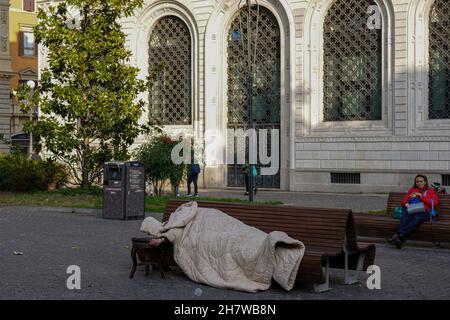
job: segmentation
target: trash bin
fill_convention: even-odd
[[[140,219],[145,217],[145,169],[142,163],[134,161],[128,162],[108,162],[104,164],[104,176],[103,199],[103,218],[108,219],[128,220],[131,219]]]

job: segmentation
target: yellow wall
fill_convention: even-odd
[[[20,26],[35,26],[37,23],[37,13],[27,12],[22,10],[22,0],[10,0],[9,29],[9,36],[10,44],[11,62],[13,71],[17,73],[27,68],[31,68],[37,74],[38,69],[37,57],[25,57],[19,56],[18,34],[20,30]],[[17,88],[19,79],[19,75],[15,75],[10,82],[10,88],[13,89]],[[36,9],[36,3],[35,5],[35,11]]]

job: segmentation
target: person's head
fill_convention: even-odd
[[[416,176],[414,181],[414,185],[413,187],[420,189],[427,188],[429,187],[428,182],[428,178],[424,175],[419,174],[419,175]]]

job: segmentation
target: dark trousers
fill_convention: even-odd
[[[188,189],[188,194],[191,194],[191,183],[195,184],[194,185],[194,195],[197,195],[198,193],[198,178],[199,174],[197,173],[192,173],[188,175],[187,185]]]
[[[244,174],[245,184],[246,192],[249,192],[249,187],[250,181],[249,176],[248,174]],[[255,184],[256,182],[254,179],[254,190],[258,190],[257,189]]]
[[[427,212],[422,213],[418,213],[411,215],[410,216],[407,212],[405,208],[404,211],[403,217],[400,223],[400,226],[397,233],[398,233],[403,240],[414,231],[423,223],[430,220],[430,214]]]

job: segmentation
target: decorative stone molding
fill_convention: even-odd
[[[200,90],[199,85],[199,37],[200,39],[197,23],[191,8],[181,3],[172,1],[145,1],[144,6],[136,11],[135,15],[127,19],[123,19],[122,24],[127,26],[126,32],[129,36],[131,49],[133,53],[133,62],[136,67],[140,69],[139,78],[144,79],[148,76],[148,51],[149,53],[148,41],[153,27],[159,19],[165,16],[172,15],[177,17],[185,23],[189,30],[191,38],[192,76],[192,125],[188,126],[165,126],[165,129],[171,131],[179,129],[184,132],[188,131],[192,132],[195,130],[194,125],[199,123],[199,95]],[[148,110],[143,115],[141,119],[141,123],[146,123],[149,115]],[[137,98],[148,101],[148,92],[144,92]]]
[[[0,71],[0,79],[4,79],[8,80],[14,76],[16,74],[12,72],[6,72]]]
[[[330,137],[320,137],[322,138],[314,137],[305,137],[300,139],[296,139],[296,143],[308,143],[337,142],[437,142],[450,141],[450,136],[438,136],[416,137],[393,136],[391,137],[338,137],[334,138]]]
[[[442,119],[428,120],[429,94],[428,86],[429,82],[429,17],[434,0],[412,0],[409,5],[408,10],[408,41],[407,45],[408,57],[408,69],[412,73],[408,83],[408,110],[409,118],[408,122],[409,130],[411,135],[418,135],[441,134],[450,130],[450,119]]]

